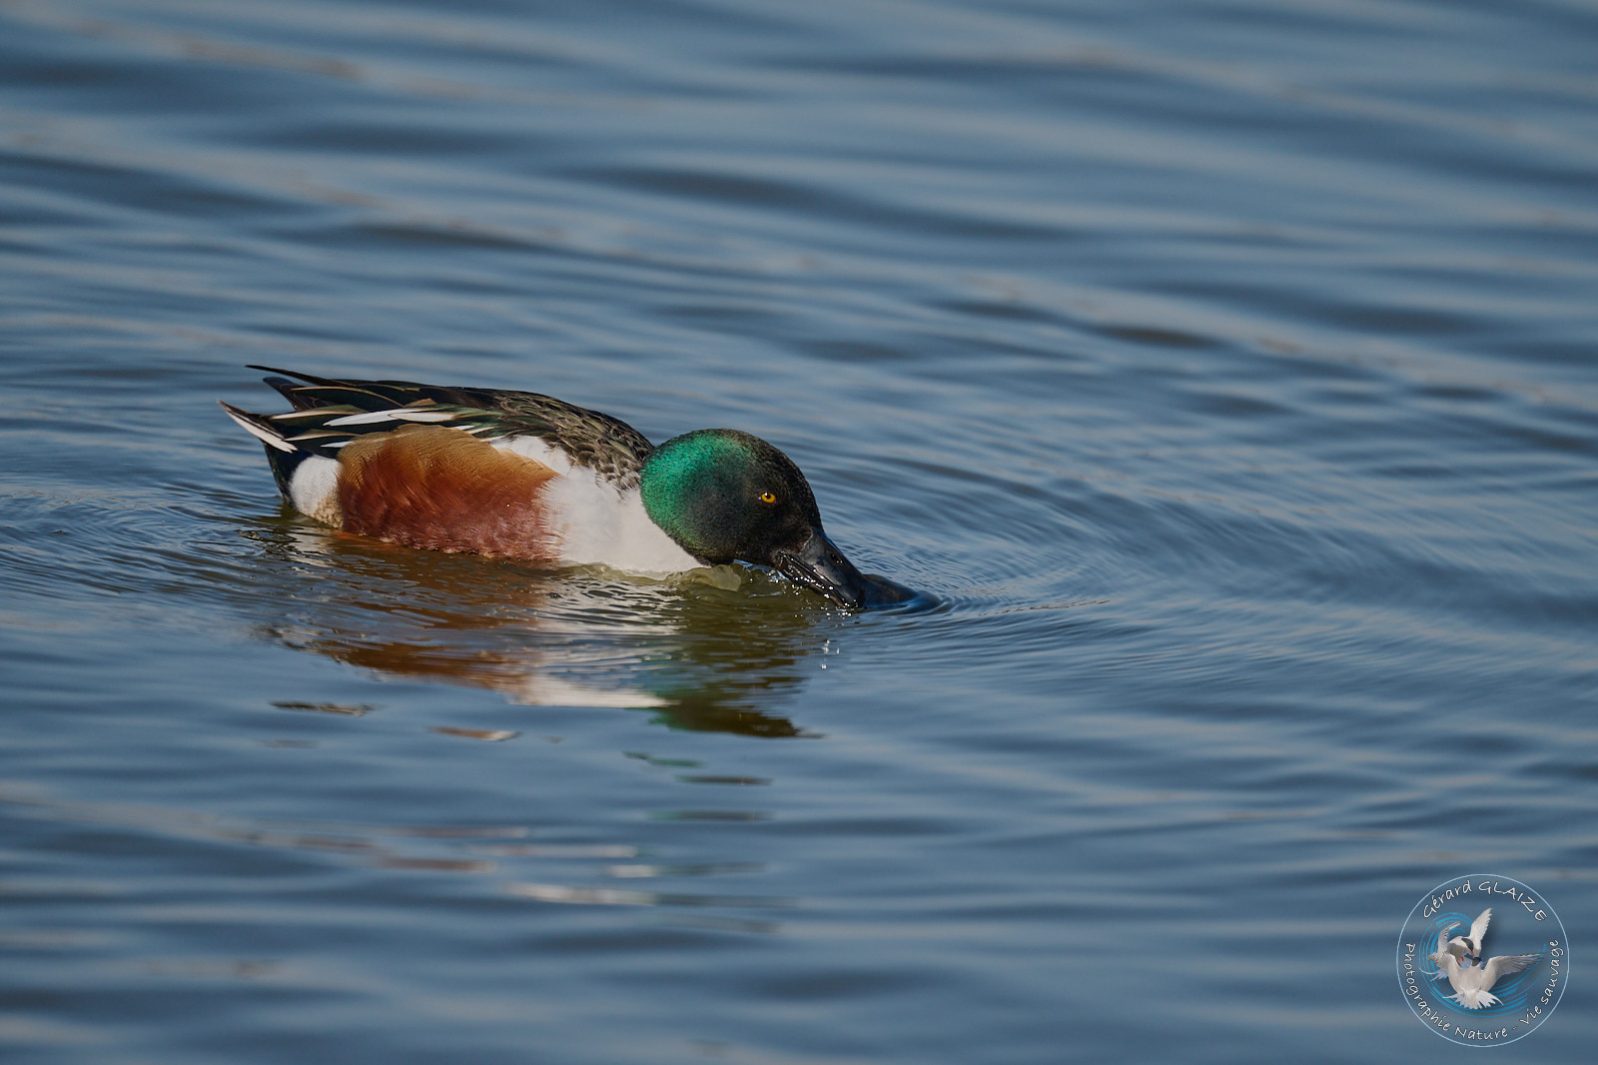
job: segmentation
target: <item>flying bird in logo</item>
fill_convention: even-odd
[[[1491,916],[1491,909],[1486,909],[1473,922],[1469,936],[1448,936],[1462,922],[1454,922],[1441,930],[1437,938],[1438,950],[1429,956],[1438,966],[1437,978],[1446,977],[1456,993],[1448,997],[1470,1010],[1499,1005],[1500,999],[1490,991],[1504,977],[1524,970],[1539,960],[1541,954],[1505,955],[1494,957],[1480,964],[1483,941]]]
[[[1469,936],[1456,936],[1448,940],[1440,933],[1438,941],[1441,949],[1445,949],[1463,964],[1480,963],[1483,941],[1492,916],[1492,908],[1486,908],[1472,923]],[[1450,925],[1445,931],[1451,931],[1454,926]],[[1446,948],[1440,946],[1446,943]]]

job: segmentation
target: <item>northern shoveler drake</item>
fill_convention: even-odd
[[[252,365],[273,375],[264,379],[293,406],[287,413],[257,414],[223,403],[227,415],[263,443],[280,492],[298,511],[337,528],[416,548],[472,553],[562,565],[600,564],[635,573],[667,574],[735,560],[768,567],[847,608],[902,602],[914,594],[887,580],[862,574],[825,534],[812,490],[798,467],[776,447],[748,433],[727,429],[696,430],[654,446],[639,431],[609,415],[530,392],[433,386],[402,381],[334,379]]]

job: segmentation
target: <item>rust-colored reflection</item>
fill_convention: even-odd
[[[607,707],[649,710],[670,727],[769,737],[802,737],[803,729],[772,710],[799,689],[809,656],[822,653],[824,642],[814,625],[827,608],[761,576],[724,568],[668,581],[644,581],[601,572],[543,571],[514,563],[401,548],[308,525],[287,517],[259,524],[248,533],[263,545],[263,584],[275,588],[280,614],[261,627],[282,643],[385,674],[491,689],[524,705]]]

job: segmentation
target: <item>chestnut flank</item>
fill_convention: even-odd
[[[355,439],[341,451],[338,496],[344,530],[418,548],[544,561],[558,557],[558,545],[551,543],[540,500],[541,489],[557,474],[536,461],[498,449],[460,430],[435,426],[412,425]]]

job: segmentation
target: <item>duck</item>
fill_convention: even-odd
[[[227,416],[262,443],[281,496],[299,513],[340,530],[414,548],[506,558],[553,566],[602,566],[639,575],[665,576],[705,566],[740,562],[766,568],[844,608],[854,610],[905,601],[915,594],[889,580],[862,573],[826,534],[812,489],[797,464],[773,444],[737,429],[699,429],[655,444],[619,418],[534,392],[327,377],[251,364],[291,407],[287,412],[259,414],[222,401]]]

